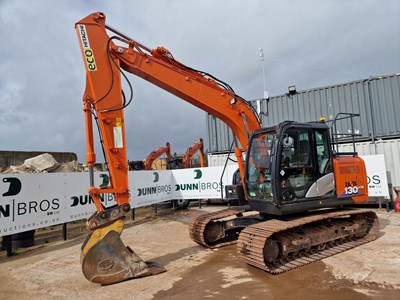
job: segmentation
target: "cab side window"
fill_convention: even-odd
[[[328,173],[332,171],[331,159],[330,155],[329,146],[328,140],[329,142],[329,138],[327,135],[328,133],[324,130],[315,130],[316,149],[318,168],[319,174],[323,175]]]

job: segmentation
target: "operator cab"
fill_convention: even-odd
[[[266,213],[282,215],[321,207],[334,206],[338,204],[334,191],[335,187],[335,182],[332,164],[332,152],[328,125],[322,122],[305,123],[289,122],[284,122],[276,126],[255,131],[250,139],[246,160],[245,188],[251,209]],[[343,205],[346,200],[341,199]]]

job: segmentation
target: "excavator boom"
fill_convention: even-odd
[[[96,89],[97,97],[101,97],[110,91],[120,94],[120,68],[142,78],[222,120],[230,127],[237,138],[235,152],[242,177],[244,176],[244,166],[239,141],[242,148],[246,149],[250,133],[255,130],[261,128],[257,114],[249,102],[237,95],[229,85],[204,72],[188,67],[176,60],[168,50],[162,47],[151,50],[145,46],[105,24],[105,15],[101,13],[94,13],[83,19],[77,23],[77,29],[83,45],[88,44],[92,39],[96,41],[96,47],[91,46],[90,51],[83,49],[83,54],[87,67],[87,79],[92,83],[91,87]],[[119,36],[108,37],[106,29]],[[124,43],[126,47],[117,45],[113,42]],[[83,33],[78,28],[86,28]],[[87,90],[84,94],[91,94]]]

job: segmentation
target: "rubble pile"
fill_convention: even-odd
[[[81,164],[77,161],[73,161],[65,163],[58,163],[50,153],[45,153],[25,160],[23,164],[18,166],[14,166],[4,167],[0,169],[0,173],[5,174],[13,174],[36,173],[58,173],[81,172],[86,172],[88,169],[86,165]]]

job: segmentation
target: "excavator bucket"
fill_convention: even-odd
[[[89,235],[82,247],[81,260],[83,274],[89,281],[106,285],[124,281],[130,279],[159,274],[167,270],[153,262],[144,262],[129,246],[125,246],[120,238],[120,234],[124,225],[122,220],[118,220],[110,225],[97,229]]]

